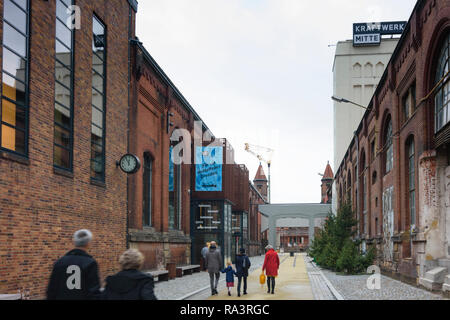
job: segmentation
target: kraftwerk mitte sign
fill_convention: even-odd
[[[356,46],[379,45],[381,42],[382,35],[389,35],[402,34],[406,26],[407,22],[403,21],[398,21],[396,22],[390,22],[368,23],[357,23],[353,24],[353,45]]]

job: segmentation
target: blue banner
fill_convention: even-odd
[[[195,191],[222,191],[222,173],[223,151],[223,147],[196,147],[195,160],[196,171],[195,182]]]

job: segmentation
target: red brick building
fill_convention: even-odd
[[[173,163],[170,158],[172,148],[180,141],[173,130],[184,130],[181,138],[190,140],[188,144],[190,149],[194,141],[194,121],[202,121],[187,101],[139,41],[135,39],[132,50],[134,65],[132,75],[132,85],[133,99],[130,110],[130,130],[129,151],[142,159],[142,168],[134,175],[130,176],[128,181],[129,209],[129,234],[130,246],[139,249],[145,256],[144,269],[165,269],[167,264],[185,265],[191,262],[190,211],[191,177],[191,161],[178,165]]]
[[[423,0],[417,2],[405,30],[359,126],[356,134],[336,174],[339,204],[350,198],[359,221],[358,235],[363,241],[363,246],[376,246],[379,254],[378,262],[384,271],[408,281],[430,287],[423,279],[428,278],[427,272],[438,267],[448,268],[445,272],[449,273],[450,241],[450,114],[447,91],[450,84],[448,73],[448,63],[450,40],[450,0]]]
[[[0,0],[0,11],[3,18],[0,24],[2,85],[0,144],[0,293],[17,293],[18,289],[28,289],[32,297],[43,297],[53,263],[72,247],[71,239],[74,232],[81,228],[89,228],[95,237],[90,252],[98,261],[102,278],[118,270],[118,257],[126,249],[127,177],[115,164],[127,150],[128,39],[133,33],[136,5],[135,1],[117,0],[76,1],[81,13],[80,29],[72,29],[67,25],[69,0],[45,1],[18,1]]]

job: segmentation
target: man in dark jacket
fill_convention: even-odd
[[[251,265],[249,257],[245,254],[245,250],[246,249],[242,248],[240,250],[240,254],[236,256],[236,274],[238,278],[238,285],[237,287],[238,297],[240,297],[240,290],[242,281],[243,279],[243,294],[246,295],[247,293],[247,283],[248,271]]]
[[[97,261],[86,252],[92,239],[92,233],[88,230],[84,229],[76,232],[73,237],[75,248],[57,261],[54,265],[47,290],[47,300],[85,300],[94,299],[99,293],[100,285]]]
[[[142,253],[135,249],[129,249],[123,253],[119,260],[122,270],[118,273],[112,276],[107,277],[105,290],[102,295],[102,299],[109,300],[158,300],[154,294],[154,282],[152,276],[139,271],[143,264],[144,260]]]
[[[210,243],[209,251],[207,252],[205,261],[207,270],[209,274],[210,278],[210,283],[212,295],[218,294],[217,289],[218,284],[220,276],[220,271],[223,267],[223,263],[222,256],[219,250],[218,250],[214,241]]]

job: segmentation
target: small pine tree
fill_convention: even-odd
[[[355,226],[358,224],[354,217],[350,203],[346,203],[340,207],[336,216],[331,213],[327,218],[324,224],[323,229],[318,232],[310,247],[308,252],[311,257],[313,257],[317,264],[325,268],[338,271],[342,271],[351,274],[358,273],[364,271],[367,267],[371,265],[375,257],[375,253],[372,248],[366,255],[361,255],[359,251],[359,243],[352,240],[355,233]]]

